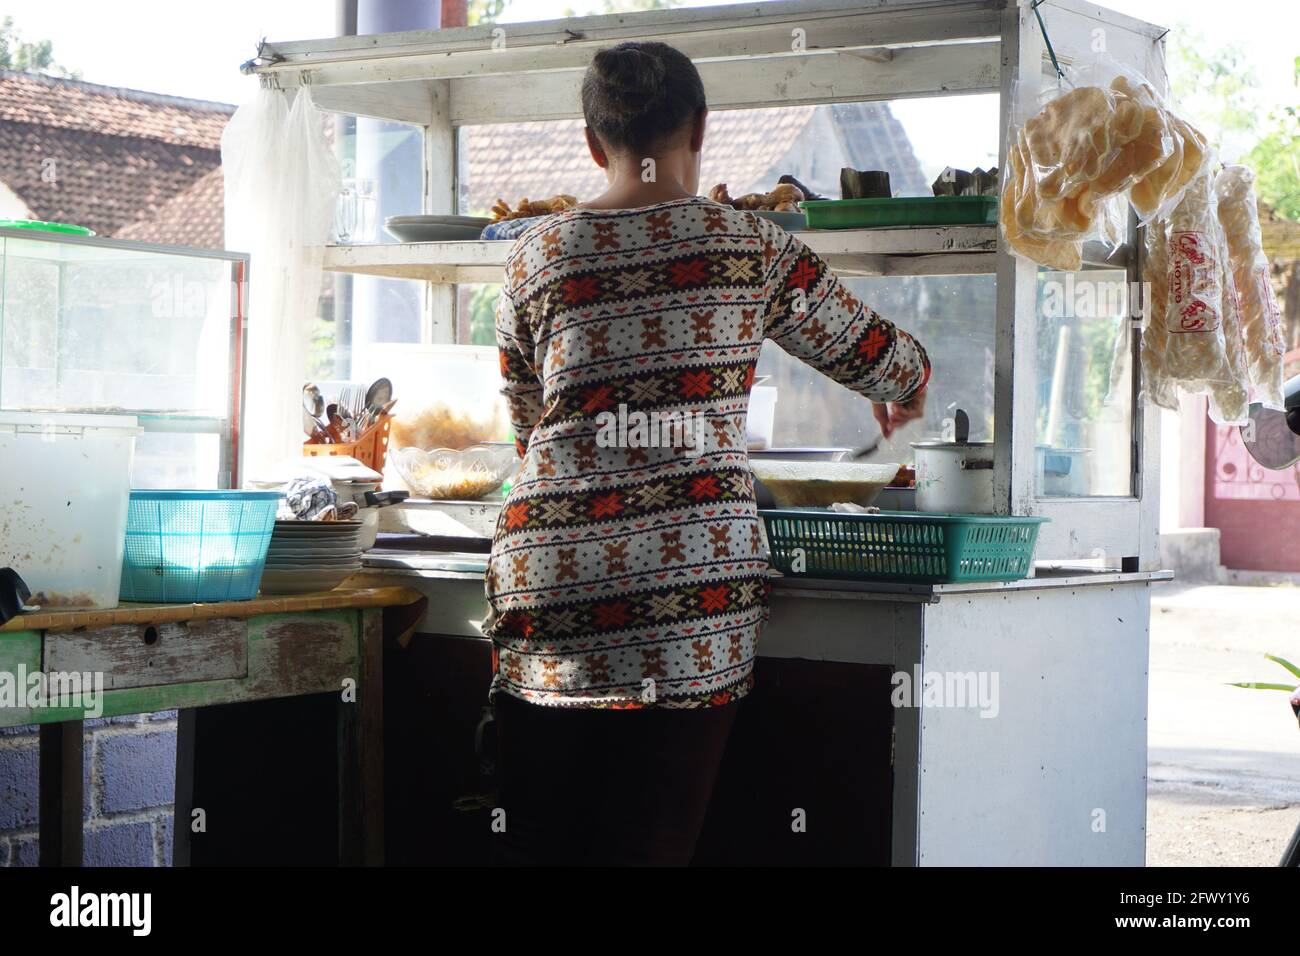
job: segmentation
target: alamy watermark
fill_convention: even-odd
[[[703,412],[669,411],[629,411],[626,403],[620,403],[617,412],[603,411],[596,416],[598,430],[596,438],[597,445],[604,448],[682,448],[702,452],[705,445],[707,418]]]
[[[20,664],[15,672],[0,672],[0,709],[21,708],[28,710],[53,709],[80,709],[87,720],[103,716],[104,676],[102,672],[28,671],[25,665]]]
[[[1061,279],[1044,280],[1041,287],[1041,310],[1044,317],[1051,319],[1068,318],[1099,319],[1121,317],[1126,318],[1143,328],[1149,315],[1150,283],[1121,280],[1095,279],[1068,273]]]
[[[980,718],[996,718],[1000,712],[999,689],[999,675],[997,671],[926,671],[923,675],[921,665],[913,665],[912,672],[898,670],[890,677],[894,688],[891,694],[891,703],[897,708],[908,707],[978,709]]]

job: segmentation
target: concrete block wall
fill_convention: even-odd
[[[86,721],[84,746],[85,808],[83,859],[86,866],[170,866],[172,847],[172,807],[175,779],[176,712],[169,711]],[[0,866],[38,865],[38,728],[30,726],[0,729]]]

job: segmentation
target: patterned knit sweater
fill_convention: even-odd
[[[919,343],[861,304],[805,245],[767,220],[695,197],[629,210],[574,210],[544,219],[517,240],[508,259],[496,321],[504,388],[523,463],[497,524],[486,582],[490,613],[483,629],[493,638],[498,665],[492,688],[539,704],[576,707],[711,706],[735,700],[751,687],[756,639],[767,617],[768,558],[756,510],[745,440],[748,397],[764,337],[871,400],[906,400],[929,379],[929,361]]]

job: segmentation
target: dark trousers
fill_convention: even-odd
[[[687,865],[691,860],[739,702],[700,709],[592,710],[540,706],[501,693],[496,699],[498,805],[504,812],[504,832],[494,833],[495,861],[500,865]]]

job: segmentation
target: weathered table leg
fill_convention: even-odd
[[[340,699],[338,715],[339,751],[339,858],[341,865],[381,866],[384,858],[383,719],[383,626],[382,609],[368,609],[361,612],[358,685],[355,702]]]
[[[81,720],[40,725],[39,734],[39,861],[42,866],[81,866],[83,861],[83,750],[84,726]]]

